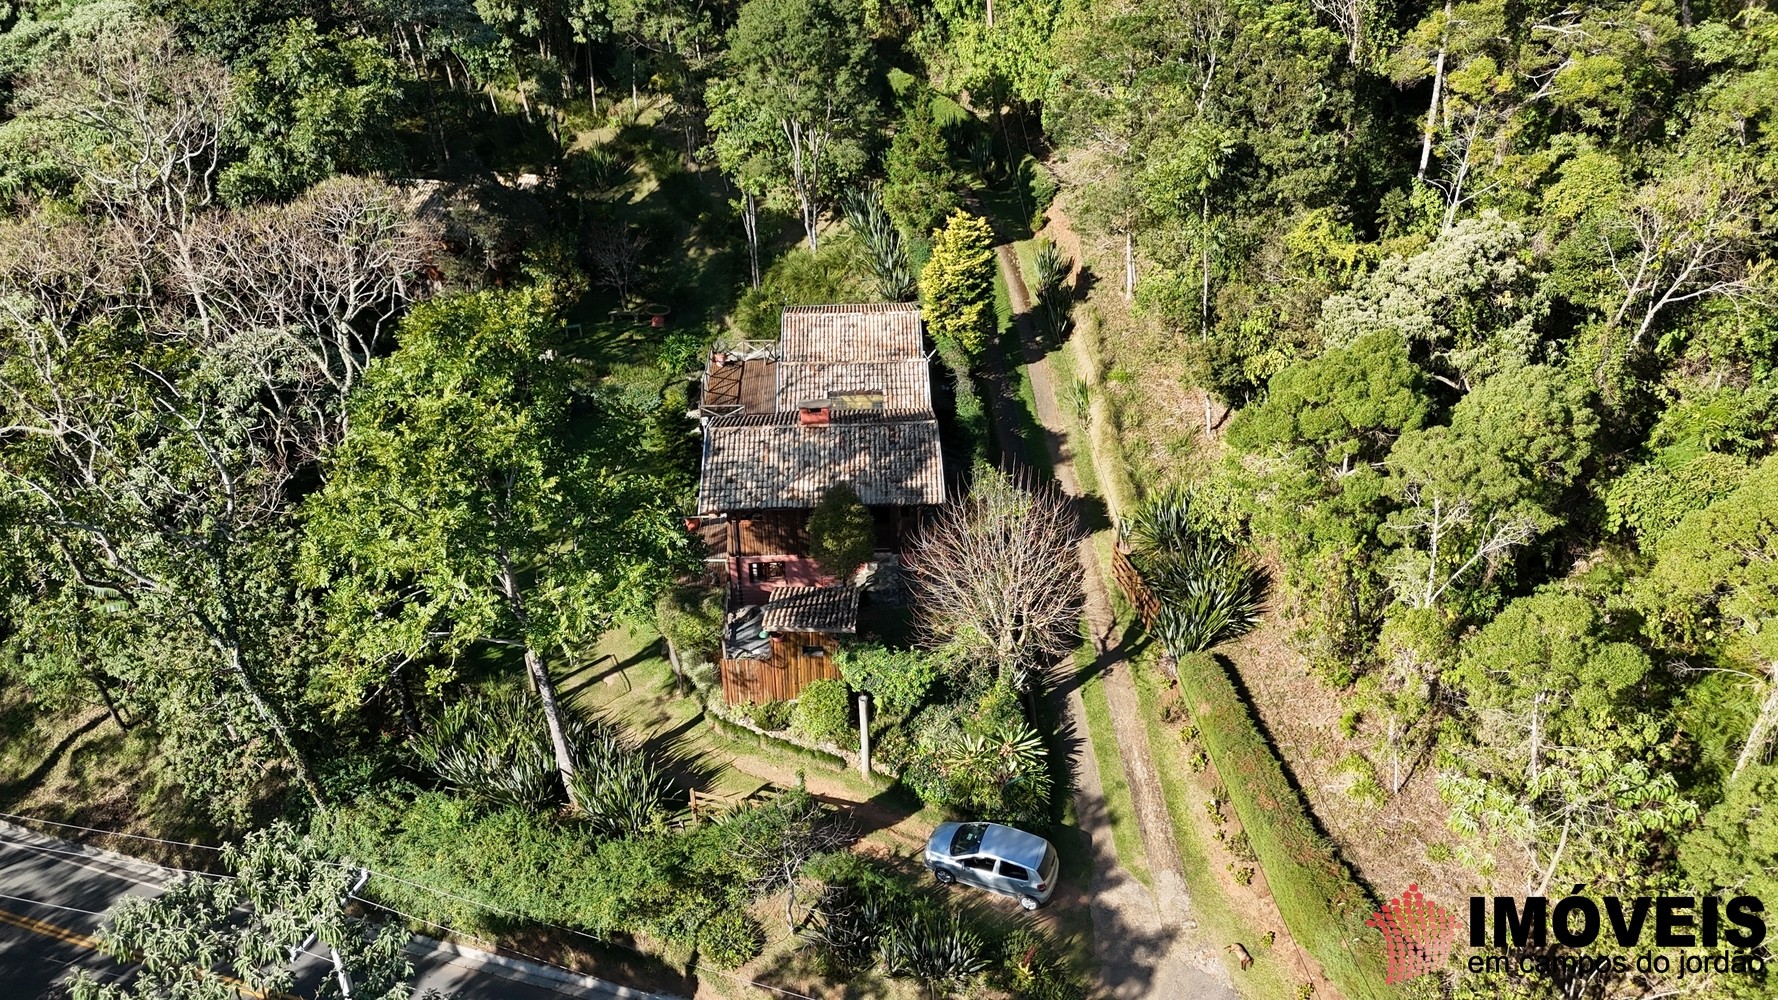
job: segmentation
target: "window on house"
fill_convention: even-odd
[[[826,657],[826,650],[823,646],[817,645],[804,645],[802,648],[803,655],[807,657]]]
[[[749,582],[775,581],[784,579],[785,573],[785,565],[781,562],[754,562],[749,564]]]

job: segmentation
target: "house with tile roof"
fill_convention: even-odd
[[[793,699],[810,680],[840,676],[832,661],[840,636],[856,632],[859,604],[880,574],[894,569],[924,510],[944,502],[947,487],[919,307],[902,303],[790,307],[784,310],[779,340],[733,343],[714,349],[702,377],[697,407],[703,437],[700,482],[692,521],[708,547],[707,565],[728,591],[728,608],[721,662],[724,695],[730,702]],[[873,514],[877,559],[855,579],[836,580],[809,555],[808,515],[829,487],[849,484]]]

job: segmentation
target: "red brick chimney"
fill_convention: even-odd
[[[824,402],[818,405],[807,405],[799,407],[799,424],[805,426],[830,424],[831,418],[831,407]]]

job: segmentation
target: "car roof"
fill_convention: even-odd
[[[990,855],[1034,870],[1040,868],[1050,844],[1041,837],[1003,825],[988,823],[978,853]]]

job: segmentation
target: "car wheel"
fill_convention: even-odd
[[[1025,895],[1019,898],[1019,903],[1024,910],[1033,911],[1037,909],[1040,904],[1036,897]]]
[[[949,885],[954,883],[955,879],[954,875],[948,871],[941,869],[932,869],[936,881],[943,885]]]

